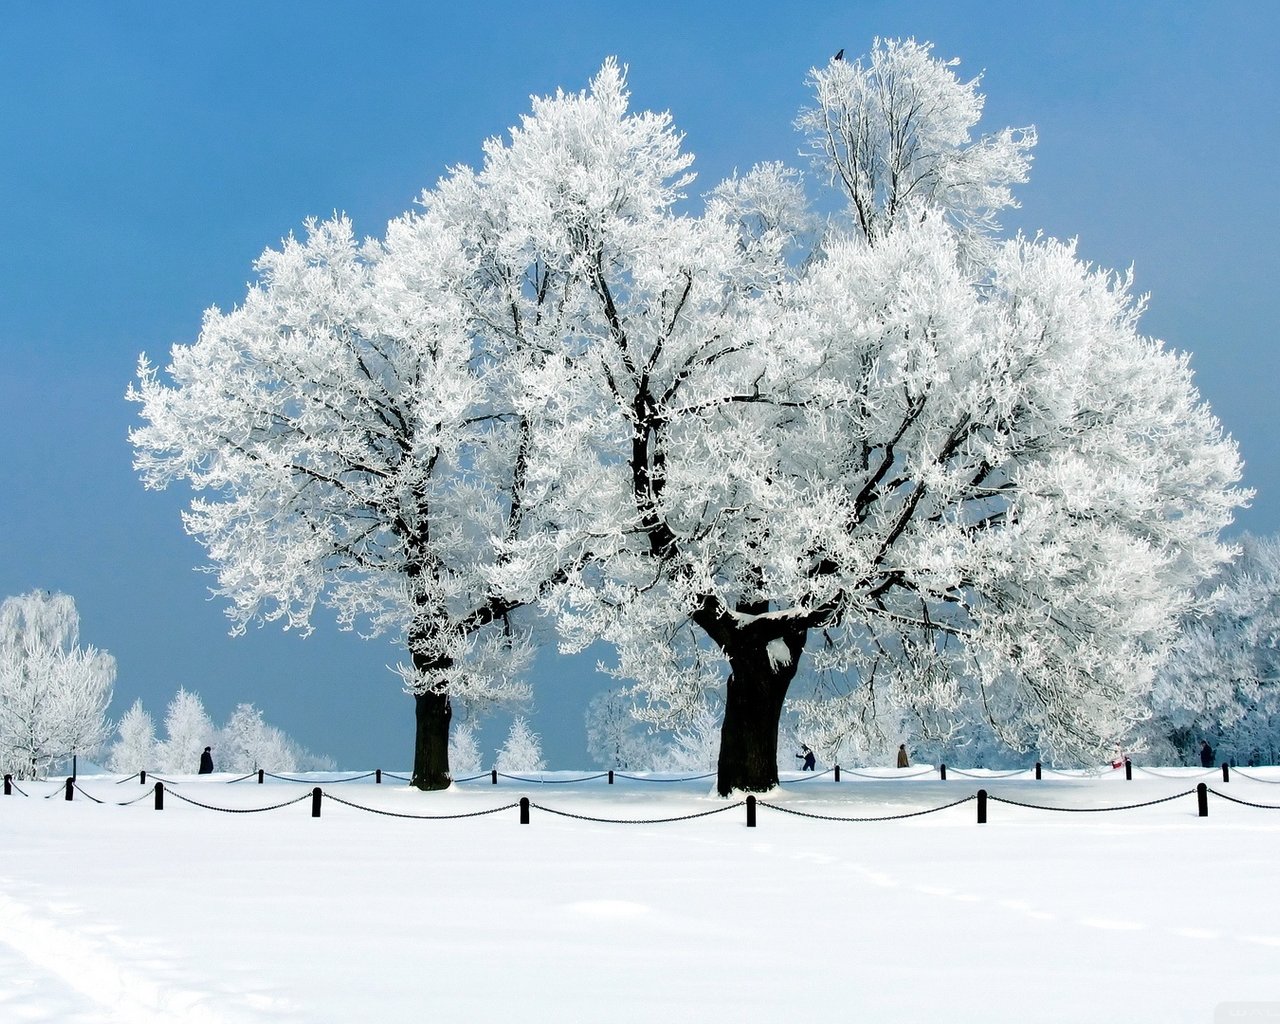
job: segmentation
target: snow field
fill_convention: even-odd
[[[489,1021],[784,1021],[806,1016],[848,1021],[1213,1021],[1219,1004],[1278,999],[1280,814],[1210,797],[1210,816],[1197,818],[1195,796],[1112,814],[1050,812],[991,802],[988,825],[977,826],[974,802],[906,820],[864,823],[813,820],[761,806],[756,829],[747,829],[743,807],[670,825],[605,824],[532,810],[530,826],[519,826],[517,809],[462,820],[420,821],[375,815],[325,799],[320,820],[311,818],[309,801],[261,814],[221,814],[168,798],[161,813],[147,799],[128,807],[93,804],[80,793],[68,804],[52,781],[0,801],[0,1019],[18,1022],[405,1022],[425,1019]],[[536,805],[593,817],[666,818],[723,807],[706,781],[672,784],[592,781],[574,785],[473,781],[439,795],[316,774],[303,785],[175,777],[172,792],[216,806],[250,809],[293,799],[315,784],[351,802],[406,814],[457,814],[504,806],[527,794]],[[929,809],[986,788],[995,796],[1067,807],[1112,807],[1181,793],[1201,781],[1238,799],[1280,805],[1280,784],[1170,769],[1172,777],[1016,778],[807,779],[793,773],[764,801],[815,814],[865,817]],[[117,803],[145,792],[137,784],[82,776],[83,792]],[[1254,769],[1249,774],[1280,783],[1280,769]]]

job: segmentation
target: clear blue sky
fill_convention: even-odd
[[[165,364],[171,343],[194,341],[203,309],[240,301],[255,257],[310,216],[346,210],[363,233],[375,235],[451,164],[478,162],[480,142],[516,121],[533,93],[580,88],[610,53],[630,65],[634,105],[672,111],[698,161],[701,188],[762,159],[798,160],[792,118],[806,100],[805,71],[840,49],[862,54],[876,36],[914,36],[963,61],[962,73],[986,72],[987,128],[1036,124],[1040,137],[1032,179],[1008,225],[1078,239],[1083,256],[1107,267],[1135,266],[1139,290],[1153,293],[1143,329],[1192,354],[1200,389],[1241,446],[1256,500],[1239,527],[1266,534],[1280,528],[1280,448],[1273,429],[1279,362],[1272,309],[1280,275],[1275,175],[1280,163],[1280,3],[1256,2],[834,2],[438,4],[415,2],[45,2],[7,0],[0,10],[0,597],[41,587],[73,594],[82,614],[82,638],[117,655],[116,716],[138,696],[158,718],[179,684],[198,692],[219,721],[240,701],[255,701],[271,721],[346,768],[406,768],[411,761],[412,705],[385,667],[399,657],[389,645],[339,633],[326,621],[305,641],[271,626],[230,639],[220,605],[209,599],[202,552],[180,529],[185,492],[146,493],[134,477],[126,434],[137,411],[122,398],[141,350]],[[550,651],[539,666],[535,723],[553,767],[587,767],[581,709],[597,682],[583,663],[564,665]],[[490,752],[506,733],[498,720],[481,732]]]

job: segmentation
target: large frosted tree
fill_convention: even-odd
[[[0,602],[0,767],[22,779],[43,776],[56,761],[97,753],[111,733],[106,715],[117,667],[110,653],[79,645],[79,617],[73,599],[65,594],[35,591]]]
[[[309,223],[307,235],[264,253],[257,264],[258,279],[239,308],[208,311],[198,341],[174,347],[164,376],[143,357],[130,397],[139,402],[145,424],[132,432],[137,467],[150,488],[185,479],[198,493],[183,521],[208,551],[237,631],[259,619],[307,631],[318,602],[333,608],[342,627],[398,637],[408,652],[401,674],[416,703],[413,784],[425,790],[449,785],[448,734],[453,699],[484,702],[521,699],[528,642],[509,616],[520,602],[498,596],[487,581],[501,544],[514,539],[527,521],[527,426],[518,409],[520,353],[510,334],[495,333],[483,293],[488,279],[449,222],[448,204],[428,208],[392,223],[383,242],[358,243],[346,218]]]
[[[1230,553],[1216,538],[1241,501],[1237,450],[1196,393],[1186,358],[1141,335],[1128,279],[1092,268],[1055,240],[996,237],[996,215],[1028,168],[1029,130],[970,141],[983,102],[975,87],[916,43],[880,43],[867,62],[835,62],[812,73],[819,105],[800,119],[851,208],[806,243],[807,206],[795,174],[772,164],[718,186],[698,217],[677,209],[689,164],[668,116],[629,113],[622,73],[608,62],[586,93],[542,100],[505,146],[491,141],[481,180],[520,199],[506,225],[504,252],[540,254],[523,276],[532,291],[543,263],[563,268],[565,371],[534,431],[576,483],[559,494],[560,527],[591,538],[592,562],[556,587],[555,601],[570,647],[603,637],[617,645],[620,673],[640,682],[655,718],[693,706],[717,675],[726,680],[718,790],[765,789],[776,783],[779,716],[803,662],[811,671],[796,706],[804,731],[829,743],[878,719],[911,717],[940,730],[951,715],[980,714],[1002,740],[1059,759],[1091,758],[1132,728],[1188,591]]]

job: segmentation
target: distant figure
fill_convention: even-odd
[[[834,55],[833,60],[836,61],[843,61],[844,57],[844,48],[842,48]]]
[[[815,771],[815,756],[812,750],[806,745],[802,744],[802,752],[794,755],[803,760],[801,771]]]
[[[897,768],[905,768],[910,767],[909,757],[904,744],[900,744],[897,756]]]
[[[211,774],[213,771],[213,760],[211,754],[211,747],[206,746],[201,756],[198,774]]]
[[[1200,757],[1201,763],[1204,768],[1212,768],[1214,765],[1214,751],[1207,741],[1202,741],[1202,745],[1200,751]]]

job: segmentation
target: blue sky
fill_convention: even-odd
[[[1280,268],[1274,176],[1280,163],[1280,6],[1267,1],[1198,3],[988,3],[942,2],[437,4],[406,2],[45,3],[11,0],[0,6],[0,581],[0,596],[42,588],[72,593],[82,613],[82,639],[117,655],[116,716],[138,696],[158,718],[179,684],[198,692],[219,721],[240,701],[257,702],[269,720],[346,768],[405,767],[411,762],[412,705],[386,667],[399,657],[389,645],[338,633],[327,620],[306,640],[269,626],[231,639],[220,606],[209,598],[201,550],[181,532],[184,491],[145,492],[134,476],[126,434],[137,412],[123,397],[140,351],[165,364],[170,344],[195,340],[203,309],[239,302],[256,256],[311,216],[347,211],[362,233],[377,235],[452,163],[477,163],[482,140],[517,121],[534,93],[581,88],[608,54],[629,64],[634,106],[671,111],[697,161],[701,189],[762,159],[798,160],[793,118],[806,99],[805,72],[842,47],[856,56],[878,35],[929,39],[968,76],[984,71],[988,128],[1036,124],[1040,139],[1031,180],[1007,226],[1078,239],[1082,256],[1106,267],[1135,267],[1138,289],[1153,294],[1143,330],[1192,355],[1200,390],[1240,444],[1257,498],[1238,526],[1262,534],[1280,529],[1280,447],[1272,427],[1280,362],[1271,307]],[[534,722],[553,767],[587,767],[581,709],[599,684],[585,662],[563,663],[549,651],[539,664]],[[480,734],[490,751],[501,742],[507,725],[494,720]]]

